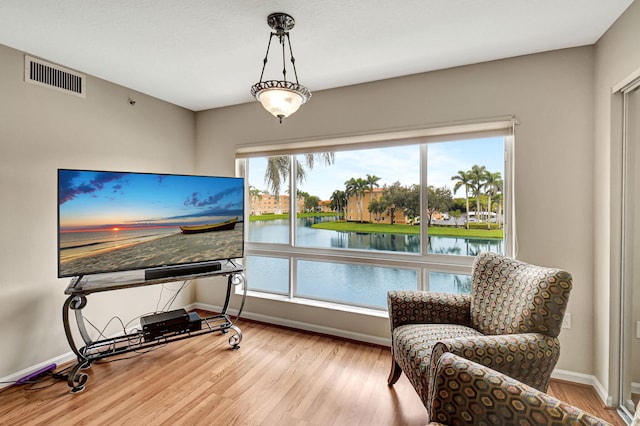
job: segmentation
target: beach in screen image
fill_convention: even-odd
[[[95,245],[87,246],[96,250],[87,250],[80,256],[72,256],[67,260],[61,260],[60,269],[60,276],[74,275],[76,271],[81,271],[85,274],[97,273],[109,271],[139,269],[148,267],[196,262],[218,259],[236,258],[242,256],[243,244],[243,235],[241,225],[232,230],[194,234],[183,234],[175,231],[162,233],[155,233],[154,237],[140,238],[134,242],[130,239],[123,239],[126,243],[113,247],[108,247],[104,245],[100,248]]]

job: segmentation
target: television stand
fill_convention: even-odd
[[[219,270],[177,277],[166,277],[154,279],[145,279],[145,270],[140,270],[127,272],[91,275],[73,278],[65,291],[68,296],[63,306],[63,322],[66,338],[77,360],[68,373],[67,381],[71,394],[84,390],[89,375],[79,371],[89,368],[93,362],[109,357],[142,350],[176,341],[214,332],[225,334],[232,332],[228,342],[233,350],[239,349],[243,334],[235,323],[241,315],[246,297],[246,287],[243,267],[230,261],[223,261]],[[162,328],[155,329],[153,333],[143,329],[135,330],[113,337],[93,340],[87,331],[82,311],[87,304],[87,296],[94,293],[209,277],[214,276],[227,276],[226,296],[221,312],[204,318],[190,315],[186,322],[187,326],[181,326],[176,320],[171,324],[162,324]],[[243,294],[239,310],[233,321],[228,312],[233,287],[243,284]],[[77,328],[85,346],[78,347],[74,339],[70,322],[70,314],[73,310]]]

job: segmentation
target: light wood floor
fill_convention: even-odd
[[[51,386],[37,390],[27,390],[25,386],[9,388],[0,394],[0,425],[314,425],[425,425],[427,418],[424,407],[404,375],[394,387],[388,387],[386,383],[390,362],[390,354],[388,349],[241,320],[238,324],[242,329],[244,337],[239,350],[232,352],[225,336],[211,334],[177,342],[129,359],[94,364],[87,372],[89,378],[85,391],[71,395],[66,383],[49,379],[33,387]],[[550,393],[618,425],[624,425],[613,410],[605,410],[592,388],[553,381]]]

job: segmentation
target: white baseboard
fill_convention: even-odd
[[[603,402],[608,407],[613,407],[613,397],[609,395],[606,389],[594,375],[591,375],[564,370],[555,368],[551,376],[552,378],[560,380],[592,386]]]
[[[13,385],[14,383],[28,375],[52,364],[59,365],[76,359],[75,354],[71,351],[51,359],[32,366],[19,371],[2,378],[0,378],[0,389],[8,387]]]

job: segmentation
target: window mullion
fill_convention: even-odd
[[[292,256],[289,259],[289,298],[292,299],[297,292],[297,258]]]
[[[428,181],[427,180],[428,172],[427,168],[428,144],[421,144],[420,149],[420,213],[421,217],[420,224],[420,235],[426,238],[420,238],[420,252],[423,257],[427,254],[428,246],[428,223],[426,220],[428,217],[427,211],[428,207],[427,190]]]
[[[289,190],[290,197],[289,214],[290,221],[289,222],[289,246],[295,246],[297,226],[297,155],[290,155]]]
[[[515,169],[515,145],[514,141],[515,125],[511,128],[511,133],[504,138],[504,169],[505,173],[503,193],[503,203],[504,213],[503,211],[504,222],[503,226],[504,232],[504,237],[503,237],[505,253],[509,256],[516,257],[518,252],[515,211],[515,200],[516,196],[515,191],[513,174]]]
[[[289,226],[289,236],[290,238],[289,243],[290,247],[295,247],[296,243],[297,223],[297,155],[290,155],[290,168],[289,183],[290,187]],[[297,291],[297,259],[291,256],[290,261],[289,297],[293,298]]]

